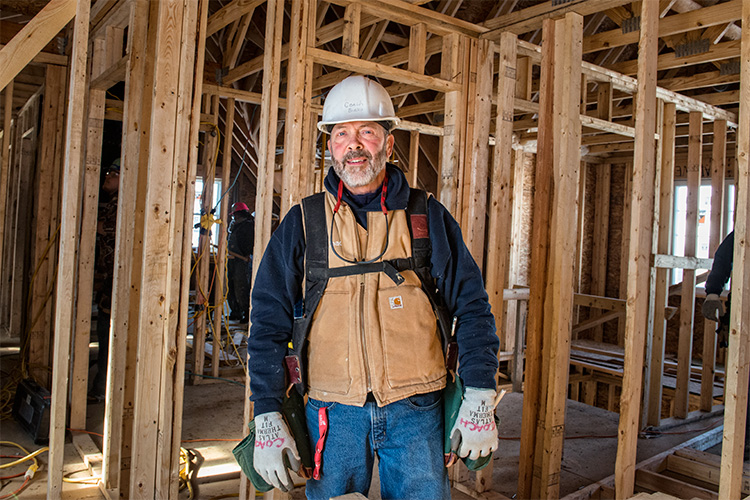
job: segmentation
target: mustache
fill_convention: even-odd
[[[372,156],[369,152],[362,150],[356,150],[354,151],[350,151],[346,153],[343,157],[341,161],[343,162],[360,158],[365,158],[371,161],[374,160]]]

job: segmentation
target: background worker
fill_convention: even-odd
[[[246,204],[241,202],[233,203],[231,212],[232,220],[229,225],[227,274],[228,278],[228,300],[231,311],[229,319],[247,323],[248,319],[250,288],[250,280],[252,264],[252,254],[254,242],[254,220]]]
[[[721,297],[725,286],[730,279],[733,267],[734,247],[734,231],[732,231],[724,239],[716,250],[712,267],[705,284],[706,296],[702,308],[702,313],[706,319],[717,322],[717,333],[719,345],[723,347],[728,347],[728,336],[730,320],[731,290],[728,295],[725,307]],[[743,461],[750,461],[750,412],[750,399],[748,399],[748,409],[746,417],[745,438]]]
[[[116,241],[116,226],[120,168],[120,161],[118,157],[106,170],[101,187],[98,212],[94,285],[97,314],[96,328],[99,347],[97,355],[97,372],[94,378],[89,394],[89,399],[93,401],[102,401],[105,397],[111,317],[111,307]]]
[[[351,492],[368,493],[374,458],[378,457],[381,495],[385,499],[436,499],[451,498],[443,454],[444,431],[442,390],[446,384],[446,369],[435,314],[415,272],[403,270],[401,285],[383,271],[330,278],[314,314],[304,309],[312,319],[302,371],[307,381],[307,424],[313,449],[321,436],[318,416],[328,419],[319,478],[306,482],[307,498],[326,499]],[[387,162],[395,142],[390,132],[399,124],[387,91],[376,81],[354,75],[337,84],[327,96],[319,129],[330,134],[328,145],[333,163],[325,179],[325,219],[316,221],[326,234],[328,266],[332,269],[409,257],[413,249],[405,208],[411,193],[403,172]],[[255,468],[268,483],[286,490],[293,486],[283,462],[286,456],[294,469],[299,458],[293,436],[279,413],[286,384],[282,367],[303,293],[306,264],[306,228],[312,214],[298,205],[290,210],[271,239],[262,259],[252,295],[252,320],[248,345],[250,378],[256,426]],[[467,388],[452,435],[461,440],[459,456],[476,458],[490,454],[497,448],[497,430],[493,419],[496,382],[498,340],[481,273],[465,245],[457,222],[436,199],[429,197],[426,215],[410,215],[414,239],[429,237],[431,247],[430,270],[432,282],[424,285],[438,289],[451,315],[457,318],[459,373]],[[283,446],[264,446],[269,437],[283,440]]]

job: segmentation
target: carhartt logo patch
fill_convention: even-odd
[[[402,297],[400,296],[396,296],[392,297],[389,297],[390,308],[393,309],[402,309],[403,307]]]
[[[412,235],[414,239],[428,238],[429,234],[428,223],[426,214],[412,214],[410,216],[412,232]]]

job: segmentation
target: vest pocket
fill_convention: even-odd
[[[308,374],[310,388],[319,391],[340,394],[347,394],[351,385],[349,332],[351,328],[350,324],[352,316],[351,295],[347,292],[336,292],[327,290],[322,297],[312,322],[309,337],[308,359],[309,363]]]
[[[445,372],[442,349],[437,330],[437,323],[429,300],[420,287],[406,284],[400,286],[386,288],[379,290],[379,313],[381,325],[385,370],[388,383],[391,388],[399,388],[437,380],[444,376]]]

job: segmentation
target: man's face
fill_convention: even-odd
[[[388,134],[382,126],[375,122],[368,122],[361,121],[337,124],[332,129],[328,145],[332,157],[334,171],[354,195],[376,191],[382,183],[385,173],[386,162],[391,153],[394,140],[393,136]]]
[[[117,192],[119,188],[119,171],[115,170],[109,170],[105,175],[105,177],[102,188],[106,192],[110,194]]]

